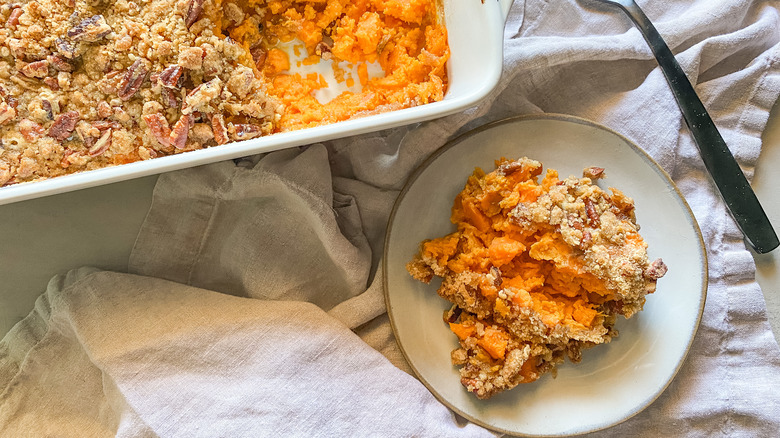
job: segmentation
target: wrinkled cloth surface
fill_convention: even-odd
[[[597,121],[627,136],[654,157],[676,182],[700,223],[709,259],[709,290],[702,321],[686,362],[668,389],[644,412],[593,436],[774,436],[780,429],[780,351],[768,325],[762,293],[754,278],[755,266],[738,230],[712,186],[666,82],[642,36],[618,10],[584,0],[516,0],[505,28],[505,69],[499,85],[478,107],[435,121],[166,174],[156,183],[153,204],[131,253],[126,274],[84,268],[53,278],[30,315],[0,341],[0,436],[447,436],[490,436],[494,433],[460,419],[435,399],[413,375],[394,340],[385,310],[380,263],[385,228],[395,197],[414,168],[451,137],[479,125],[513,115],[545,112],[570,114]],[[749,178],[753,176],[769,111],[780,96],[780,15],[777,2],[752,0],[655,0],[638,2],[671,47]]]

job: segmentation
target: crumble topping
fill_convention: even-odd
[[[655,292],[657,280],[666,273],[667,267],[660,259],[650,262],[647,256],[647,245],[638,232],[633,200],[612,187],[609,194],[592,182],[605,176],[603,168],[585,168],[582,178],[571,177],[561,180],[555,170],[548,169],[543,179],[538,182],[543,166],[537,161],[524,158],[518,160],[500,159],[490,174],[477,168],[453,203],[451,220],[458,228],[453,234],[420,243],[420,251],[406,267],[413,277],[428,284],[436,276],[443,278],[437,293],[454,304],[443,317],[460,341],[460,347],[452,352],[452,363],[460,368],[461,383],[482,400],[523,383],[532,382],[562,363],[567,356],[574,363],[581,361],[582,350],[611,341],[618,333],[614,327],[618,314],[628,318],[643,308],[647,294]]]
[[[0,186],[31,181],[246,140],[282,131],[303,128],[426,103],[443,98],[446,82],[444,65],[449,56],[444,29],[434,0],[371,0],[355,3],[342,0],[165,0],[0,0],[0,103]],[[363,92],[342,94],[328,104],[318,103],[312,94],[324,85],[322,78],[291,73],[289,56],[276,45],[298,39],[299,47],[311,54],[306,62],[334,61],[333,69],[346,81],[340,62],[356,63]],[[368,78],[366,63],[378,63],[386,75],[378,78]]]

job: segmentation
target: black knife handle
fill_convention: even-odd
[[[780,245],[776,234],[757,197],[684,72],[671,51],[651,22],[634,1],[622,1],[620,6],[630,17],[650,46],[672,91],[692,135],[700,151],[701,157],[705,165],[727,206],[750,246],[758,253],[768,253]]]

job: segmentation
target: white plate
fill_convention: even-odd
[[[458,138],[435,153],[412,176],[396,202],[387,231],[384,260],[386,301],[393,329],[401,349],[419,378],[441,402],[475,423],[504,433],[535,436],[565,436],[599,430],[622,422],[649,406],[667,387],[683,363],[698,326],[705,301],[707,284],[707,260],[700,231],[689,207],[667,174],[644,152],[621,135],[589,121],[568,116],[542,115],[515,118],[488,125]],[[426,285],[411,278],[404,266],[413,257],[421,240],[438,237],[455,230],[449,219],[452,201],[476,166],[493,171],[493,161],[503,156],[511,159],[526,156],[558,170],[561,176],[581,175],[582,169],[592,165],[606,168],[607,178],[599,182],[603,187],[614,186],[635,199],[637,218],[651,259],[662,257],[670,271],[659,281],[657,293],[649,296],[643,311],[629,320],[619,318],[617,325],[620,334],[613,342],[584,351],[581,364],[563,363],[555,379],[548,375],[482,402],[461,386],[457,369],[450,363],[450,353],[459,344],[442,320],[442,313],[450,304],[435,293],[439,283]]]

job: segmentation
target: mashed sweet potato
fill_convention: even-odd
[[[657,280],[665,274],[666,267],[661,260],[648,262],[647,247],[636,223],[633,200],[613,187],[608,194],[592,182],[603,176],[603,169],[587,168],[582,178],[559,179],[557,171],[548,169],[541,181],[542,164],[524,157],[518,161],[503,159],[496,162],[496,169],[488,174],[477,168],[453,203],[451,221],[458,229],[449,235],[422,242],[419,252],[406,268],[417,279],[427,283],[435,276],[443,278],[438,294],[454,304],[444,317],[461,344],[452,354],[453,363],[460,366],[461,383],[478,397],[483,399],[522,383],[534,381],[568,357],[575,363],[581,359],[581,350],[610,341],[618,333],[614,328],[617,314],[629,317],[642,309],[646,295],[655,291]]]
[[[244,46],[248,53],[254,53],[253,59],[243,59],[268,81],[268,92],[285,106],[278,128],[282,131],[304,128],[442,100],[447,86],[445,64],[449,57],[446,32],[436,0],[368,0],[356,1],[334,0],[284,0],[270,1],[242,0],[233,2],[248,16],[261,5],[265,5],[265,14],[259,24],[245,19],[240,26],[234,26],[235,20],[226,20],[224,11],[217,19],[221,31]],[[343,64],[355,66],[362,90],[358,92],[345,91],[330,101],[322,103],[315,96],[315,91],[327,85],[320,75],[293,73],[288,55],[276,45],[295,40],[303,47],[296,47],[296,51],[304,50],[308,56],[303,63],[312,64],[325,60],[332,62],[335,76],[350,86],[356,79],[345,75]],[[378,64],[384,74],[371,78],[368,73],[368,63]],[[228,0],[216,0],[218,7],[230,8]]]

